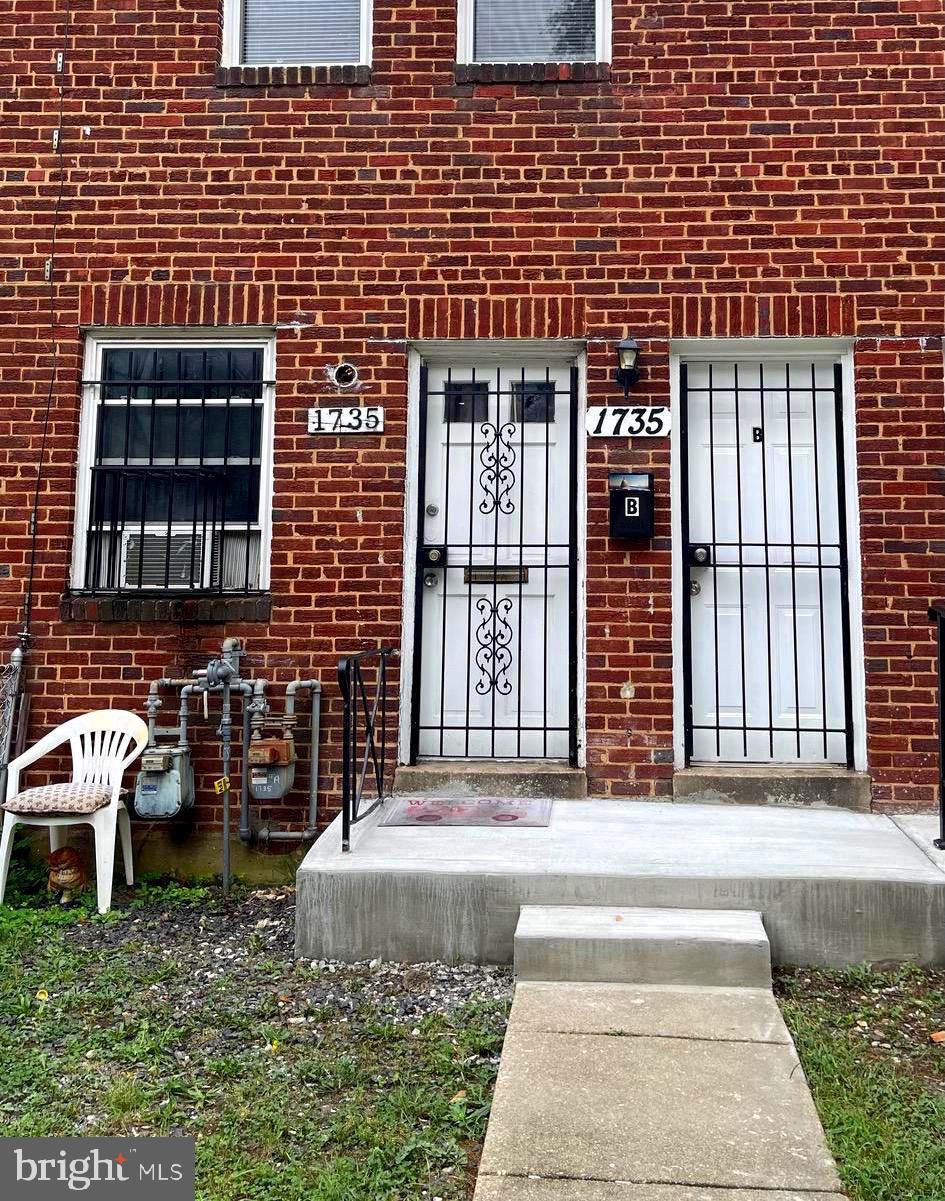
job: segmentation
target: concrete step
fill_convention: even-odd
[[[423,760],[415,765],[398,767],[394,779],[394,793],[413,796],[424,795],[446,798],[479,796],[514,797],[543,797],[579,799],[587,796],[587,780],[585,771],[557,760],[525,760],[489,761],[435,759]]]
[[[871,779],[868,774],[835,767],[746,766],[721,765],[717,766],[696,766],[675,772],[673,778],[673,792],[675,800],[701,803],[785,806],[813,808],[837,807],[857,812],[869,812],[871,805]]]
[[[514,966],[518,980],[571,981],[771,988],[770,947],[759,912],[750,911],[588,906],[522,906],[514,940]]]

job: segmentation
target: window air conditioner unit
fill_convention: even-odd
[[[204,533],[145,533],[142,539],[140,532],[125,534],[123,588],[186,589],[212,588],[233,591],[259,587],[259,534],[254,531],[218,531],[212,535],[210,563],[204,561]],[[143,568],[141,565],[143,544]]]
[[[87,587],[108,590],[205,590],[240,591],[259,587],[260,555],[260,535],[258,531],[217,531],[213,533],[150,531],[137,529],[91,536]],[[204,551],[209,545],[209,562]]]
[[[202,534],[184,533],[139,533],[126,532],[124,536],[122,586],[126,588],[169,589],[198,588],[202,586],[204,573],[203,554],[204,539]]]

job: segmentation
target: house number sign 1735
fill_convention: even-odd
[[[379,406],[320,406],[308,410],[308,433],[313,434],[371,434],[384,432],[384,408]]]
[[[621,406],[591,407],[586,414],[586,428],[588,436],[615,437],[659,437],[669,435],[671,428],[671,416],[669,407]]]

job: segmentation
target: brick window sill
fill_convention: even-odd
[[[267,622],[271,619],[272,597],[268,592],[250,595],[166,596],[101,596],[66,593],[60,601],[60,619],[65,622],[172,622],[176,624],[215,624],[223,622]]]
[[[371,82],[371,67],[367,65],[317,66],[290,65],[286,66],[244,66],[218,67],[216,74],[217,86],[225,88],[329,86],[368,86]]]
[[[540,63],[513,63],[491,64],[482,63],[454,64],[455,83],[460,84],[480,83],[491,84],[497,83],[566,84],[578,84],[610,81],[611,68],[609,63],[580,62],[576,63]]]

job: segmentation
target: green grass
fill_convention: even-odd
[[[401,1025],[382,1020],[366,1006],[345,1020],[336,1009],[319,1011],[306,1006],[306,987],[320,975],[310,964],[293,964],[265,947],[249,926],[250,961],[235,981],[225,962],[196,983],[190,966],[174,961],[172,934],[163,946],[152,936],[97,943],[101,922],[87,897],[80,908],[66,911],[34,900],[30,908],[0,908],[0,1123],[3,1135],[191,1133],[197,1140],[198,1197],[206,1201],[408,1201],[434,1195],[448,1201],[469,1196],[478,1147],[484,1134],[506,1015],[504,1002],[471,1004],[457,1012]],[[219,902],[215,891],[150,886],[143,891],[147,912],[177,913],[195,901],[204,912]],[[132,924],[142,910],[133,908],[108,920]]]
[[[792,1033],[850,1201],[945,1201],[945,1050],[929,1036],[945,1027],[945,976],[912,968],[882,974],[859,969],[841,973],[801,971],[781,977],[781,1007]]]

